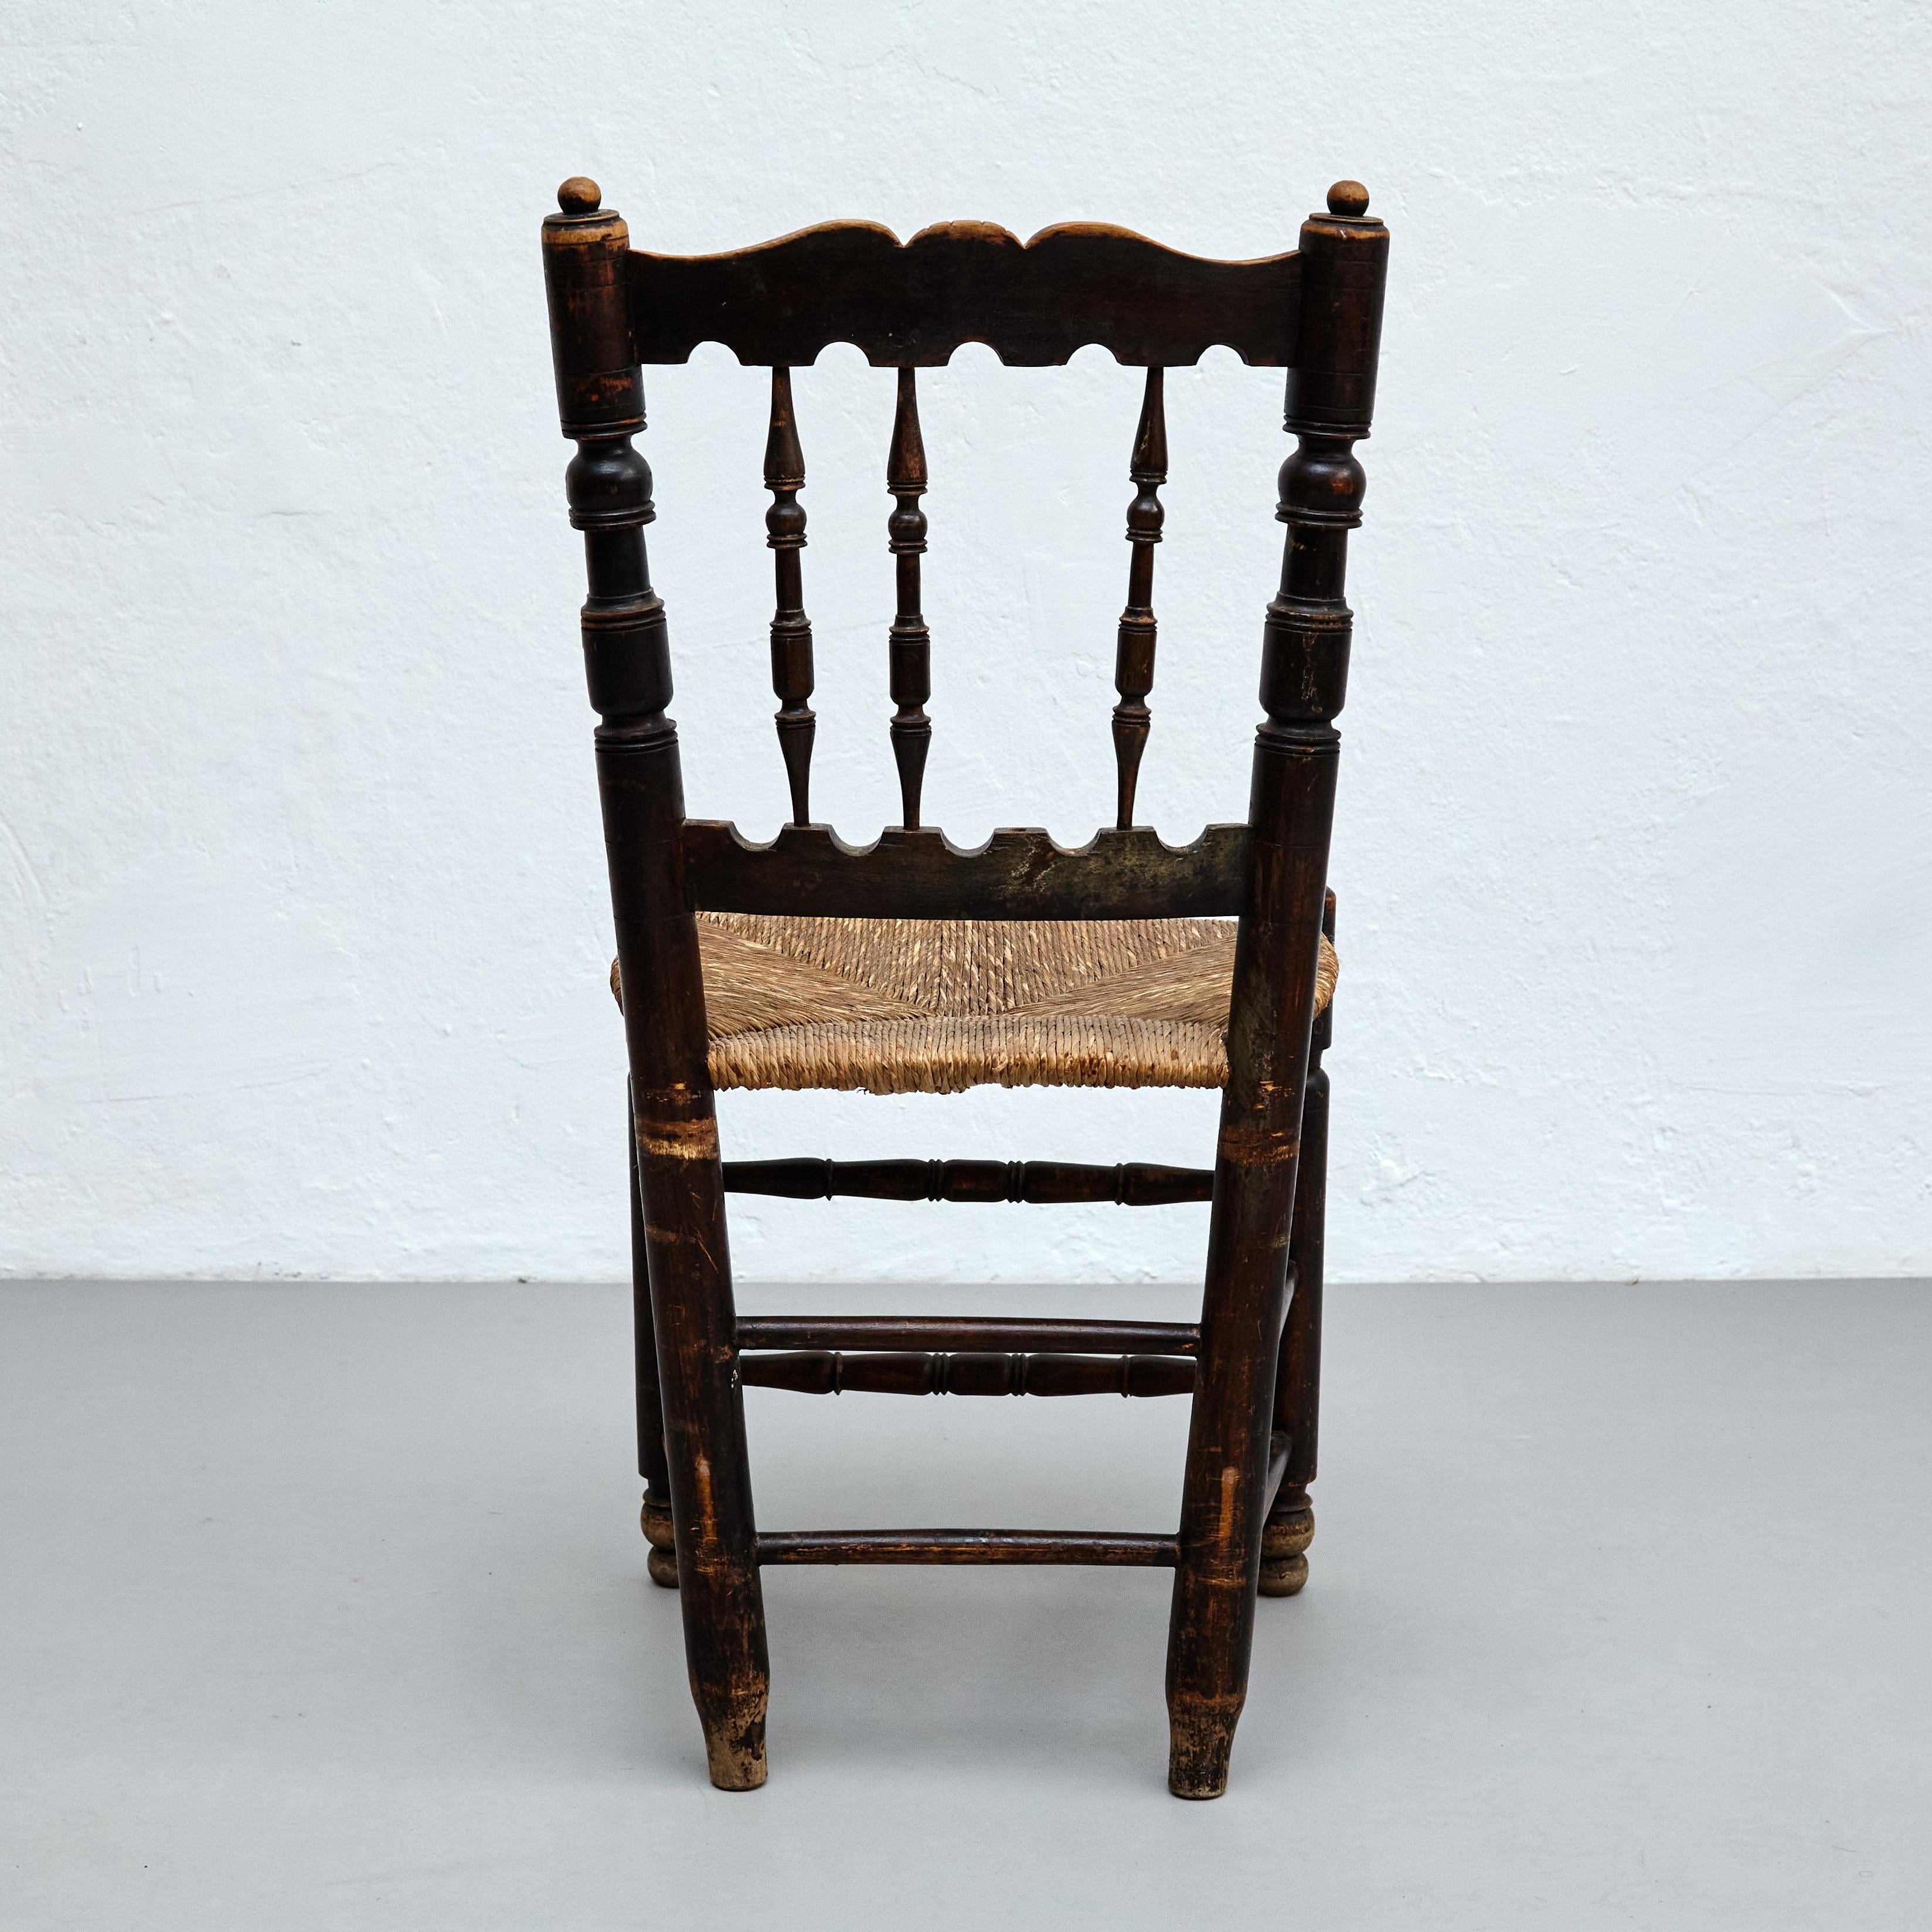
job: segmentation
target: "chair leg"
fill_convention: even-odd
[[[751,1790],[765,1783],[769,1669],[741,1393],[736,1370],[733,1312],[716,1129],[706,1096],[703,1116],[693,1119],[686,1094],[656,1115],[647,1094],[639,1106],[640,1174],[675,1555],[690,1684],[704,1729],[711,1782],[722,1790]]]
[[[644,397],[628,312],[626,226],[608,212],[586,222],[578,208],[544,229],[544,256],[562,427],[579,447],[565,475],[573,524],[583,532],[587,592],[581,619],[588,696],[600,719],[593,740],[634,1117],[634,1146],[681,1610],[691,1686],[704,1730],[712,1782],[728,1790],[763,1784],[769,1671],[737,1364],[719,1148],[707,1054],[702,958],[684,874],[685,806],[676,723],[666,714],[674,689],[665,612],[650,583],[644,530],[653,516],[650,467],[632,440],[644,428]]]
[[[1318,952],[1338,742],[1332,731],[1276,718],[1305,702],[1307,685],[1272,634],[1262,687],[1270,721],[1257,731],[1250,814],[1253,840],[1250,898],[1238,929],[1228,1029],[1228,1078],[1222,1092],[1201,1325],[1200,1368],[1191,1418],[1168,1644],[1169,1788],[1178,1796],[1212,1798],[1225,1790],[1234,1734],[1245,1699],[1259,1577],[1306,1085],[1312,1057]],[[1284,568],[1284,599],[1310,567],[1292,530]],[[1287,626],[1293,610],[1278,599],[1268,621]]]
[[[662,1399],[650,1288],[647,1249],[638,1169],[634,1114],[630,1107],[626,1090],[633,1294],[635,1396],[639,1474],[646,1484],[640,1514],[640,1528],[650,1546],[646,1568],[651,1581],[663,1588],[678,1587]]]
[[[1289,1254],[1294,1288],[1282,1333],[1276,1384],[1274,1427],[1288,1436],[1288,1464],[1265,1526],[1258,1587],[1262,1595],[1283,1598],[1300,1593],[1308,1577],[1307,1549],[1313,1535],[1314,1517],[1307,1491],[1316,1474],[1318,1421],[1321,1334],[1330,1082],[1318,1064],[1310,1070],[1304,1100],[1300,1160]]]
[[[694,916],[686,902],[678,857],[684,808],[675,729],[661,709],[670,692],[660,609],[648,590],[640,545],[609,579],[628,656],[598,631],[600,580],[594,569],[586,625],[594,698],[605,670],[615,665],[596,745],[624,1007],[640,1205],[688,1681],[704,1732],[711,1782],[724,1790],[748,1790],[764,1784],[769,1669],[742,1400],[716,1108],[707,1070],[702,968]],[[586,528],[586,554],[596,558],[596,526]]]
[[[1233,1738],[1245,1699],[1252,1636],[1270,1445],[1276,1351],[1286,1286],[1287,1208],[1279,1168],[1231,1160],[1228,1132],[1223,1130],[1203,1305],[1201,1374],[1192,1407],[1168,1646],[1166,1691],[1170,1718],[1169,1790],[1182,1798],[1214,1798],[1225,1791]]]

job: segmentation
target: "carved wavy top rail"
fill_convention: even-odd
[[[1104,828],[1084,848],[1061,848],[1042,829],[1000,830],[977,849],[954,847],[938,830],[889,828],[869,847],[848,845],[826,825],[786,826],[769,845],[748,841],[730,822],[688,820],[682,830],[687,896],[697,910],[820,916],[1046,920],[1236,916],[1245,908],[1250,832],[1246,824],[1210,825],[1189,846],[1169,847],[1149,827]]]
[[[808,365],[830,342],[852,341],[876,367],[941,366],[964,341],[983,342],[1010,366],[1064,364],[1080,346],[1098,343],[1129,366],[1192,366],[1210,346],[1227,346],[1252,366],[1287,366],[1292,360],[1299,308],[1301,261],[1296,253],[1240,262],[1186,255],[1120,226],[1084,222],[1052,226],[1024,243],[995,224],[962,220],[928,227],[902,244],[889,229],[867,221],[826,223],[738,252],[686,257],[632,251],[629,259],[632,321],[640,362],[682,364],[698,343],[716,340],[733,350],[743,364]]]

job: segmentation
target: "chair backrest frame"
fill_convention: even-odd
[[[930,723],[929,638],[918,603],[927,471],[917,412],[915,370],[944,363],[963,341],[986,342],[1010,364],[1060,364],[1089,341],[1149,371],[1129,471],[1137,489],[1126,518],[1132,561],[1116,652],[1117,829],[1130,830],[1154,676],[1153,546],[1160,542],[1166,461],[1162,374],[1220,343],[1251,364],[1290,368],[1286,422],[1301,444],[1283,470],[1278,517],[1291,525],[1280,593],[1270,611],[1262,692],[1295,707],[1282,682],[1310,669],[1308,638],[1289,638],[1295,606],[1339,607],[1346,528],[1359,521],[1360,476],[1350,451],[1372,408],[1387,236],[1356,184],[1337,184],[1327,215],[1310,218],[1297,252],[1244,262],[1206,261],[1105,224],[1062,224],[1024,243],[994,224],[956,221],[926,229],[904,244],[874,223],[830,222],[744,250],[680,257],[630,250],[626,226],[580,178],[566,183],[544,231],[560,416],[581,450],[568,478],[573,518],[593,552],[634,525],[622,583],[586,605],[585,637],[594,690],[615,658],[669,686],[662,608],[649,594],[640,530],[652,518],[649,469],[629,440],[644,422],[640,364],[682,362],[700,340],[716,340],[771,371],[772,404],[764,469],[778,597],[771,628],[772,679],[795,832],[809,826],[809,771],[814,739],[812,638],[801,588],[805,468],[792,405],[790,370],[836,340],[854,342],[875,365],[896,368],[899,388],[886,472],[899,599],[889,640],[893,746],[906,830],[917,830]],[[808,876],[842,875],[859,912],[945,894],[923,851],[881,840],[856,868],[828,827],[757,849],[736,837],[701,841],[727,866],[728,878],[700,862],[692,880],[698,907],[776,912],[796,900]],[[1114,875],[1142,917],[1167,885],[1197,909],[1238,914],[1246,899],[1220,890],[1227,839],[1218,836],[1196,865],[1177,866],[1158,842],[1084,848],[1094,873]],[[956,916],[1071,916],[1046,909],[1064,893],[994,895],[1006,910],[962,904]],[[1068,854],[1036,831],[1001,836],[1031,842],[1031,872],[1070,880]],[[1108,879],[1096,875],[1076,900],[1104,907]],[[1346,663],[1330,622],[1322,657]]]
[[[1276,1076],[1306,1055],[1352,617],[1343,595],[1348,531],[1359,524],[1364,478],[1352,446],[1370,432],[1388,238],[1357,184],[1338,183],[1292,253],[1240,262],[1203,260],[1103,224],[1062,224],[1023,243],[992,224],[944,223],[903,243],[876,224],[831,222],[748,250],[686,258],[631,250],[627,225],[580,177],[565,184],[542,231],[561,428],[579,447],[566,477],[572,523],[584,533],[590,590],[581,621],[610,846],[621,960],[627,928],[646,952],[645,931],[705,909],[884,916],[1048,918],[1238,915],[1244,922],[1230,1021],[1230,1066],[1252,1060]],[[913,372],[942,363],[965,340],[983,341],[1011,364],[1059,364],[1090,341],[1150,373],[1131,464],[1132,568],[1117,662],[1118,824],[1075,852],[1036,830],[1007,830],[973,854],[920,826],[928,644],[917,600],[926,472]],[[1218,344],[1288,373],[1284,424],[1298,442],[1281,470],[1276,518],[1287,526],[1281,582],[1264,618],[1259,727],[1247,824],[1214,827],[1177,851],[1131,820],[1155,646],[1150,581],[1167,459],[1160,374]],[[794,822],[769,846],[683,815],[664,612],[650,583],[643,530],[654,518],[650,469],[632,440],[645,426],[641,364],[681,362],[707,339],[773,372],[765,470],[778,589],[771,656]],[[808,821],[812,638],[800,586],[804,467],[791,408],[790,370],[836,340],[851,341],[900,382],[887,473],[900,597],[889,647],[904,826],[860,849]],[[703,1084],[702,991],[688,936],[674,946],[682,961],[622,959],[627,982],[661,988],[635,1012],[681,1017],[678,1072]]]

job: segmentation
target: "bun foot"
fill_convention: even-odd
[[[640,1514],[640,1527],[650,1546],[647,1562],[647,1572],[652,1581],[661,1587],[674,1589],[679,1587],[672,1520],[668,1507],[646,1492]]]
[[[1258,1587],[1261,1595],[1284,1598],[1300,1593],[1307,1580],[1309,1566],[1305,1552],[1312,1540],[1315,1525],[1312,1507],[1304,1502],[1300,1507],[1264,1526]]]

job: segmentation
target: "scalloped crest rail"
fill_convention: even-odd
[[[1359,183],[1336,182],[1290,253],[1246,262],[1205,261],[1094,223],[1049,228],[1026,244],[988,224],[949,223],[901,242],[874,224],[837,221],[736,253],[688,258],[632,251],[626,225],[584,177],[565,182],[542,236],[560,424],[579,447],[566,473],[572,524],[583,533],[588,587],[581,624],[620,965],[628,1052],[638,1451],[650,1576],[681,1593],[688,1676],[716,1785],[742,1791],[764,1783],[769,1674],[760,1565],[805,1562],[1156,1564],[1175,1570],[1167,1658],[1170,1789],[1188,1798],[1220,1793],[1246,1685],[1257,1594],[1291,1595],[1306,1577],[1317,1436],[1330,1005],[1315,1018],[1319,938],[1334,925],[1325,883],[1352,619],[1343,584],[1366,482],[1353,447],[1371,426],[1388,238]],[[1212,1169],[1023,1162],[722,1161],[710,1064],[698,910],[905,920],[1238,919],[1226,1034],[1227,1071]],[[920,598],[928,477],[915,376],[971,341],[1013,365],[1060,364],[1090,343],[1148,370],[1131,455],[1130,567],[1114,663],[1115,825],[1068,849],[1039,830],[1004,830],[970,850],[921,826],[932,652]],[[1178,1526],[1148,1534],[948,1528],[758,1532],[742,1413],[746,1384],[826,1393],[1190,1395],[1191,1424]],[[737,1316],[725,1225],[726,1191],[796,1197],[1160,1204],[1208,1200],[1208,1246],[1198,1318],[1184,1324],[974,1317]],[[1286,526],[1280,586],[1261,616],[1260,723],[1252,745],[1248,818],[1174,848],[1132,820],[1156,662],[1153,577],[1168,470],[1164,374],[1218,346],[1287,376],[1276,517]],[[650,581],[644,534],[653,517],[640,364],[683,362],[705,340],[772,370],[764,468],[775,591],[770,668],[793,820],[767,845],[686,813],[666,615]],[[896,406],[885,473],[898,599],[887,643],[892,746],[904,824],[860,848],[808,818],[814,665],[802,588],[805,466],[791,376],[835,341],[896,371]]]
[[[1072,223],[1047,228],[1026,243],[994,224],[961,220],[929,226],[902,244],[890,230],[868,221],[828,222],[744,250],[692,257],[632,251],[628,263],[637,361],[644,364],[682,364],[700,342],[721,343],[746,364],[809,365],[830,343],[852,342],[875,367],[943,366],[964,342],[983,343],[1009,366],[1062,365],[1082,346],[1099,344],[1129,366],[1192,366],[1209,346],[1226,346],[1252,366],[1286,367],[1292,358],[1299,311],[1300,258],[1293,253],[1250,261],[1218,261],[1182,254],[1120,226]]]

